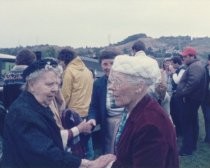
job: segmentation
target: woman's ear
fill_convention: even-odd
[[[134,92],[137,94],[141,93],[141,90],[143,90],[139,88]]]
[[[138,94],[141,93],[144,87],[145,82],[143,81],[139,81],[137,84],[136,94],[137,92]]]
[[[34,87],[34,82],[30,81],[28,81],[27,86],[29,91],[32,93],[34,92],[34,88],[33,85]]]
[[[143,81],[139,81],[137,84],[136,91],[136,93],[141,93],[142,89],[143,85],[142,87]]]

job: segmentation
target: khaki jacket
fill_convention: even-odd
[[[69,63],[64,71],[63,77],[62,92],[63,95],[66,103],[67,108],[71,108],[73,111],[77,112],[80,116],[81,117],[85,117],[89,114],[88,113],[89,106],[91,99],[93,84],[93,77],[91,72],[85,65],[82,60],[78,57],[77,57]]]

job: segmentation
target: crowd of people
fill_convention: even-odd
[[[16,65],[6,76],[3,90],[4,96],[4,104],[7,111],[4,123],[3,140],[3,156],[1,162],[2,168],[56,168],[60,167],[87,168],[179,168],[179,156],[193,155],[197,148],[197,144],[199,128],[198,124],[198,110],[201,106],[204,116],[206,135],[204,141],[210,144],[210,94],[209,79],[210,55],[206,64],[198,59],[196,49],[191,47],[184,48],[180,55],[165,59],[162,64],[146,54],[146,45],[141,41],[137,41],[132,46],[132,55],[123,54],[116,48],[108,48],[102,51],[98,61],[105,75],[96,79],[92,73],[72,48],[65,48],[60,51],[57,58],[45,58],[37,61],[34,52],[27,49],[22,50],[16,57]],[[100,125],[99,136],[97,142],[100,152],[95,157],[94,152],[94,142],[91,135],[96,125]],[[178,149],[177,137],[182,137],[182,145]]]

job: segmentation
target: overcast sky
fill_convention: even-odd
[[[108,45],[109,42],[113,43],[118,42],[124,39],[128,36],[139,33],[144,33],[151,37],[187,35],[194,37],[202,37],[206,36],[210,37],[210,0],[0,0],[0,48],[42,44],[48,44],[53,45],[78,47],[93,46],[98,47]]]

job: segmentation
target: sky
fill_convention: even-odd
[[[99,47],[118,42],[133,34],[144,33],[148,36],[155,38],[163,36],[184,36],[188,35],[194,37],[210,37],[210,0],[0,0],[0,48],[46,44],[62,46],[71,46],[75,48],[80,47]]]

